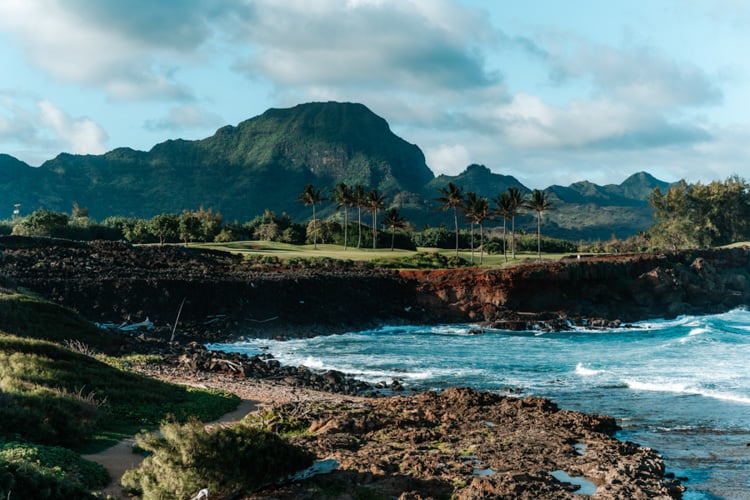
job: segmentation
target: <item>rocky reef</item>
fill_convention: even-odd
[[[655,451],[611,438],[617,427],[613,418],[561,410],[548,400],[532,397],[521,399],[480,392],[465,388],[451,388],[439,393],[427,392],[405,397],[397,396],[360,401],[285,403],[269,408],[260,416],[269,428],[283,432],[297,432],[292,441],[338,463],[341,470],[316,480],[274,488],[272,498],[321,498],[334,487],[345,493],[365,488],[372,497],[411,499],[437,498],[478,499],[482,498],[545,499],[579,498],[580,492],[598,498],[654,499],[679,498],[684,488],[676,481],[663,479],[664,470],[661,458]],[[250,498],[267,498],[266,491]]]

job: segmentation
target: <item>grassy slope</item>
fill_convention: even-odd
[[[238,400],[235,396],[201,391],[162,382],[119,368],[118,358],[102,354],[94,357],[81,354],[65,347],[64,340],[74,339],[84,343],[91,350],[101,352],[113,352],[120,344],[115,334],[102,332],[70,311],[38,299],[16,293],[0,295],[0,360],[0,386],[4,398],[23,398],[26,409],[39,405],[48,411],[73,400],[96,407],[95,424],[85,436],[89,442],[106,441],[106,437],[127,434],[144,427],[154,427],[170,413],[182,420],[191,415],[204,419],[212,419],[236,407]],[[14,432],[0,423],[0,433]],[[26,415],[27,424],[30,420],[31,415]]]
[[[116,352],[120,343],[115,335],[102,332],[72,312],[33,297],[16,293],[1,292],[0,297],[0,491],[3,491],[3,471],[22,470],[21,476],[16,476],[16,490],[23,481],[42,484],[54,483],[58,485],[82,474],[96,476],[97,472],[79,472],[93,469],[83,461],[75,462],[62,447],[86,453],[102,449],[144,428],[154,428],[170,414],[182,422],[192,415],[204,420],[213,419],[235,408],[240,400],[234,395],[212,391],[205,391],[161,382],[120,368],[121,359],[102,354],[91,356],[66,348],[64,340],[74,339],[84,343],[89,349],[101,352]],[[90,478],[83,487],[92,487],[102,479]]]

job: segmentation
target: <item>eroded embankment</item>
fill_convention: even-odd
[[[235,336],[305,336],[336,332],[388,323],[479,322],[504,328],[521,329],[529,327],[564,328],[569,322],[599,325],[684,314],[713,313],[750,303],[750,254],[748,248],[586,258],[526,264],[504,269],[459,269],[424,271],[388,271],[357,264],[325,263],[315,268],[284,268],[277,265],[262,265],[236,255],[171,246],[135,247],[117,242],[76,242],[8,237],[0,239],[0,272],[8,286],[21,286],[78,311],[90,320],[102,322],[142,321],[147,318],[169,331],[184,300],[179,322],[179,336],[226,339]]]
[[[511,329],[524,329],[532,325],[563,328],[568,321],[602,326],[659,317],[673,317],[683,314],[700,314],[721,312],[750,303],[750,248],[742,248],[564,259],[560,261],[525,264],[505,269],[479,270],[402,271],[402,276],[415,283],[417,303],[421,309],[431,312],[432,317],[444,321],[474,321]]]

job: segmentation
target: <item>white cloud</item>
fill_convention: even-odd
[[[245,38],[258,48],[237,67],[251,76],[265,78],[281,86],[329,86],[370,90],[394,89],[398,92],[419,92],[438,89],[471,89],[494,85],[500,77],[486,70],[481,52],[476,47],[496,36],[489,23],[475,12],[446,1],[424,2],[367,1],[348,2],[346,8],[341,9],[341,2],[329,1],[314,2],[288,2],[256,1],[256,14],[246,26]]]
[[[202,129],[208,127],[217,127],[224,124],[220,116],[197,106],[190,104],[186,104],[171,109],[166,117],[156,120],[148,120],[145,125],[147,129],[154,130],[170,130],[175,131],[195,129]]]
[[[173,69],[179,63],[197,57],[196,52],[213,33],[205,19],[220,9],[200,0],[181,0],[179,4],[136,0],[125,3],[117,0],[5,0],[0,3],[0,29],[15,34],[30,61],[61,81],[79,83],[104,89],[113,97],[124,99],[162,97],[185,99],[192,97],[189,90],[175,79]]]
[[[49,127],[70,146],[72,152],[76,154],[100,154],[106,151],[104,144],[108,138],[106,132],[90,118],[82,118],[74,119],[54,104],[45,100],[38,103],[40,114],[41,123]]]
[[[456,144],[450,145],[442,144],[434,148],[425,149],[425,154],[426,162],[436,174],[443,174],[454,175],[459,172],[464,170],[466,166],[470,164],[471,160],[469,151],[462,144]]]
[[[0,91],[0,141],[3,145],[3,152],[10,154],[32,165],[38,165],[63,151],[81,154],[103,154],[108,136],[101,126],[88,117],[72,117],[57,104],[48,100],[38,99],[35,95],[17,92]]]
[[[676,61],[664,55],[654,48],[644,47],[633,47],[619,48],[571,40],[568,46],[551,53],[552,75],[561,82],[570,79],[590,81],[596,94],[605,95],[629,105],[647,106],[654,110],[670,109],[679,106],[700,106],[718,104],[722,101],[722,95],[713,78],[700,68],[687,61]]]

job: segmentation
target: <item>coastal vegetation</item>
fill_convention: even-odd
[[[689,184],[684,181],[669,187],[664,193],[658,188],[654,189],[649,202],[654,208],[656,222],[649,231],[651,241],[660,247],[669,249],[698,248],[725,245],[750,238],[750,186],[747,181],[737,176],[732,176],[724,181],[714,181],[705,185],[701,183]]]
[[[214,497],[231,498],[277,482],[311,465],[314,457],[309,451],[289,443],[275,433],[244,424],[237,424],[208,431],[198,419],[192,419],[183,424],[173,421],[166,421],[160,427],[160,433],[141,433],[136,438],[136,445],[149,454],[139,468],[128,470],[121,483],[131,493],[145,499],[178,498],[189,498],[202,489],[207,488]]]

